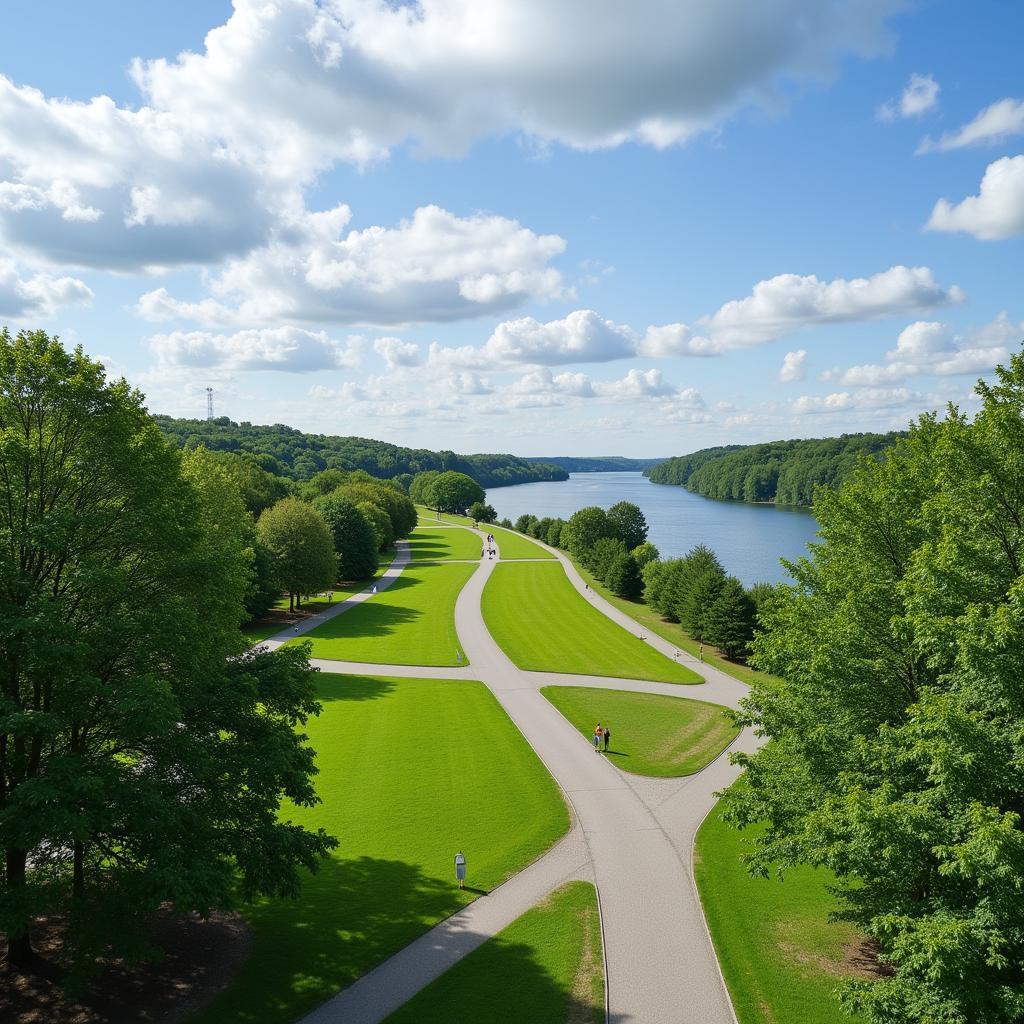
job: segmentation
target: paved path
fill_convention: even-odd
[[[463,668],[425,668],[314,660],[323,671],[479,680],[489,687],[557,781],[572,807],[573,826],[568,836],[525,871],[422,936],[305,1018],[306,1024],[376,1024],[434,978],[539,901],[549,891],[569,878],[590,878],[598,888],[604,940],[609,1021],[621,1024],[734,1024],[735,1020],[710,941],[691,874],[692,850],[696,830],[715,803],[714,792],[730,784],[739,773],[724,754],[699,773],[682,779],[651,779],[624,773],[602,756],[538,692],[543,685],[558,684],[619,688],[713,701],[734,707],[747,688],[736,680],[680,651],[680,660],[694,663],[707,682],[693,687],[604,677],[520,671],[490,637],[481,613],[481,594],[498,561],[485,558],[459,594],[455,611],[457,632],[471,664]],[[571,581],[600,611],[638,635],[640,626],[586,587],[573,566],[561,553],[549,548],[561,561]],[[675,657],[676,648],[656,635],[648,641],[668,657]],[[744,732],[730,749],[754,749],[754,737]]]

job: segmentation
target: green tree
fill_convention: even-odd
[[[464,513],[473,503],[483,503],[485,499],[485,491],[472,477],[460,472],[450,470],[441,473],[431,482],[430,490],[433,500],[433,507],[441,512],[454,513]]]
[[[328,468],[316,474],[303,485],[301,489],[302,496],[308,500],[329,494],[345,483],[350,475],[335,468]]]
[[[393,538],[404,538],[410,535],[417,522],[417,513],[412,500],[401,492],[380,482],[350,482],[338,489],[338,493],[357,504],[364,502],[375,504],[391,518]]]
[[[607,512],[607,516],[616,537],[622,541],[628,551],[637,547],[646,541],[648,529],[645,517],[639,507],[631,502],[622,501],[612,505]]]
[[[611,564],[621,555],[627,553],[622,541],[615,537],[604,537],[599,539],[580,557],[583,564],[600,580],[604,581]]]
[[[280,588],[288,591],[290,611],[299,606],[302,595],[318,592],[334,584],[337,578],[338,566],[330,531],[320,514],[309,505],[296,498],[287,498],[263,513],[257,523],[257,536],[270,555],[274,577]]]
[[[557,518],[552,520],[547,535],[544,539],[549,546],[560,548],[564,546],[562,536],[565,525],[565,521]]]
[[[780,678],[753,685],[742,716],[772,741],[745,762],[747,785],[728,796],[728,817],[738,825],[763,822],[751,849],[750,867],[763,872],[799,863],[823,865],[836,872],[843,914],[876,942],[887,973],[875,981],[847,983],[846,1004],[875,1024],[1012,1024],[1024,1015],[1024,841],[1020,773],[1024,758],[1024,716],[1020,666],[1024,663],[1024,463],[1024,358],[1016,354],[992,387],[979,382],[980,409],[971,421],[952,408],[944,422],[927,415],[880,461],[865,458],[839,491],[819,490],[815,508],[821,536],[810,557],[788,567],[794,582],[761,613],[765,629],[754,638],[754,662]]]
[[[604,510],[594,505],[579,510],[570,517],[562,532],[562,545],[578,558],[583,559],[586,553],[600,538],[615,537],[615,530]]]
[[[643,587],[643,583],[640,573],[640,568],[632,555],[623,551],[614,558],[608,568],[605,575],[605,582],[611,591],[620,597],[632,600],[639,597]]]
[[[658,549],[653,543],[647,541],[631,549],[630,553],[633,557],[641,569],[650,562],[658,560],[660,556]]]
[[[440,472],[436,470],[429,470],[415,474],[409,488],[409,496],[415,503],[430,508],[435,508],[435,502],[433,488],[434,481],[440,476]]]
[[[384,552],[391,548],[394,543],[394,530],[390,516],[378,505],[368,501],[362,501],[357,503],[356,507],[370,525],[374,535],[378,552]]]
[[[719,597],[724,586],[726,577],[721,570],[701,569],[694,571],[684,571],[681,578],[683,584],[680,588],[678,580],[673,607],[675,616],[692,638],[699,641],[706,640],[707,618],[710,609]]]
[[[495,510],[492,506],[481,501],[473,503],[468,510],[468,514],[475,522],[489,524],[494,523],[497,518],[497,514]]]
[[[184,458],[166,444],[135,392],[123,381],[107,382],[101,365],[37,331],[16,336],[0,331],[0,786],[0,928],[8,942],[8,963],[18,968],[32,962],[31,925],[37,914],[60,914],[68,924],[64,955],[79,980],[99,956],[145,954],[145,923],[161,904],[184,914],[231,906],[236,891],[244,897],[295,894],[301,867],[312,869],[334,841],[281,820],[278,813],[283,797],[301,806],[315,803],[313,753],[295,726],[317,711],[306,649],[248,654],[238,628],[251,575],[250,519],[231,473],[201,449]]]
[[[373,526],[355,504],[340,494],[332,493],[315,499],[312,505],[328,525],[337,557],[339,578],[346,581],[367,579],[373,575],[378,566],[378,538]]]
[[[245,594],[244,603],[247,621],[257,619],[267,614],[276,602],[280,592],[273,574],[272,558],[267,550],[255,537],[255,531],[253,523],[252,564],[252,573],[249,586]]]
[[[515,522],[514,527],[516,531],[525,534],[531,534],[533,528],[539,521],[536,516],[529,514],[523,514],[518,517]]]
[[[255,519],[267,508],[289,495],[291,486],[289,481],[262,468],[254,456],[227,452],[211,452],[212,458],[231,476],[240,492],[246,507]]]
[[[703,638],[723,652],[727,657],[735,659],[746,656],[753,636],[755,608],[753,600],[736,577],[727,577],[722,584],[718,595],[704,613],[703,622]]]

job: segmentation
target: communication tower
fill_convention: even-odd
[[[207,408],[206,419],[211,421],[214,417],[213,396],[213,387],[206,387],[207,403]]]

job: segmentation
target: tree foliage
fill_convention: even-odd
[[[621,501],[612,505],[607,512],[608,519],[614,531],[614,536],[622,541],[627,551],[631,551],[646,541],[648,529],[646,519],[641,510],[636,504],[625,501]]]
[[[362,580],[370,578],[378,567],[378,553],[379,542],[374,527],[354,503],[338,492],[314,499],[312,505],[324,520],[330,531],[338,563],[338,577],[343,580]]]
[[[737,825],[766,821],[754,844],[750,865],[759,872],[799,863],[826,865],[838,875],[844,915],[876,941],[890,975],[846,986],[846,1003],[875,1024],[1010,1024],[1024,1017],[1024,842],[1021,768],[1024,763],[1024,582],[1024,357],[1017,354],[991,387],[978,383],[981,410],[972,422],[952,408],[944,422],[927,415],[880,462],[864,462],[837,492],[820,492],[815,508],[821,538],[810,557],[790,566],[793,585],[764,603],[760,616],[768,628],[754,640],[755,662],[782,680],[755,684],[744,706],[744,719],[774,741],[746,759],[748,785],[729,791],[728,814]]]
[[[497,514],[494,507],[482,501],[477,501],[469,506],[467,513],[475,522],[489,524],[494,523],[497,518]]]
[[[384,482],[348,482],[335,492],[358,505],[364,501],[379,507],[390,519],[392,528],[392,540],[409,537],[416,524],[417,514],[413,501],[398,489],[388,487]]]
[[[599,539],[615,537],[615,530],[604,509],[593,505],[579,510],[570,517],[562,531],[562,545],[582,560]]]
[[[185,459],[167,445],[143,407],[141,396],[123,381],[107,382],[101,365],[38,332],[3,332],[0,336],[0,834],[5,856],[0,881],[0,929],[8,939],[8,962],[17,967],[31,960],[31,922],[37,915],[59,913],[68,921],[66,953],[78,974],[85,974],[98,955],[141,954],[144,922],[163,903],[183,914],[230,906],[234,895],[294,894],[301,867],[312,869],[334,841],[278,819],[282,797],[304,806],[315,803],[313,754],[295,727],[316,711],[306,649],[246,654],[238,628],[252,571],[251,522],[230,471],[203,451]]]
[[[482,504],[485,499],[485,493],[482,487],[471,477],[464,473],[453,471],[444,471],[431,480],[428,489],[428,506],[442,512],[451,513],[463,513],[474,503]]]
[[[257,537],[270,556],[273,575],[280,589],[288,591],[290,609],[299,604],[302,595],[318,592],[333,585],[337,579],[338,565],[331,534],[324,520],[312,506],[296,498],[286,498],[264,512],[257,523]]]

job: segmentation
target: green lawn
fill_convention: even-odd
[[[465,516],[443,513],[439,514],[433,510],[420,505],[415,505],[418,515],[418,525],[423,526],[442,524],[453,524],[472,527],[474,521]]]
[[[498,545],[501,558],[510,559],[554,559],[554,555],[540,546],[531,539],[519,533],[498,527],[485,527],[481,528],[493,534]]]
[[[608,755],[620,768],[635,774],[658,777],[675,777],[691,774],[706,766],[735,738],[739,730],[726,716],[726,709],[717,704],[663,695],[583,687],[547,686],[540,691],[591,743],[597,722],[611,727],[612,737]]]
[[[859,951],[860,937],[853,925],[826,920],[837,904],[826,888],[831,877],[826,871],[803,868],[787,871],[783,880],[751,878],[739,859],[746,845],[746,835],[728,826],[714,810],[698,831],[695,858],[695,878],[718,956],[740,1024],[852,1024],[863,1019],[842,1013],[833,993],[844,977],[859,973],[849,962]],[[859,976],[869,976],[860,967]]]
[[[468,530],[451,527],[435,529],[421,527],[414,530],[409,540],[410,551],[412,561],[437,560],[480,560],[483,544],[481,538]]]
[[[469,563],[450,562],[434,565],[409,566],[383,591],[349,611],[329,620],[292,643],[307,639],[313,642],[313,657],[360,662],[441,666],[458,665],[457,652],[462,655],[462,665],[468,664],[455,630],[454,605],[459,592],[477,566]]]
[[[597,611],[571,586],[559,562],[543,563],[498,563],[483,592],[482,612],[493,638],[518,667],[528,670],[600,675],[681,683],[703,682],[695,673],[672,661]]]
[[[313,595],[303,600],[301,607],[301,614],[313,614],[326,608],[350,595],[365,590],[389,568],[394,556],[394,549],[381,555],[382,561],[371,578],[364,580],[339,583],[333,587],[334,601],[329,601],[326,596]],[[289,601],[287,595],[278,599],[267,618],[241,626],[241,633],[252,643],[257,643],[274,635],[298,620],[298,616],[290,616],[288,610]]]
[[[616,608],[631,617],[639,624],[696,657],[700,656],[700,645],[685,632],[680,624],[667,622],[658,613],[642,602],[620,598],[610,591],[576,560],[572,559],[574,565],[584,580],[598,593]],[[744,664],[728,660],[709,645],[705,645],[703,656],[705,662],[749,685],[757,678],[764,678],[764,674]]]
[[[293,1021],[474,898],[474,890],[459,891],[454,881],[453,855],[460,849],[467,855],[470,886],[486,892],[528,864],[568,830],[569,816],[555,783],[489,691],[479,682],[373,678],[324,674],[317,679],[324,710],[306,729],[318,754],[317,788],[323,802],[313,809],[288,809],[284,815],[297,823],[323,827],[340,839],[340,848],[303,886],[299,901],[264,900],[245,913],[253,929],[253,950],[230,988],[197,1018],[203,1024],[275,1024]]]
[[[385,1024],[460,1024],[485,1021],[489,1024],[601,1024],[604,1019],[604,983],[600,928],[595,890],[589,883],[576,881],[564,885],[440,977],[387,1019]]]

